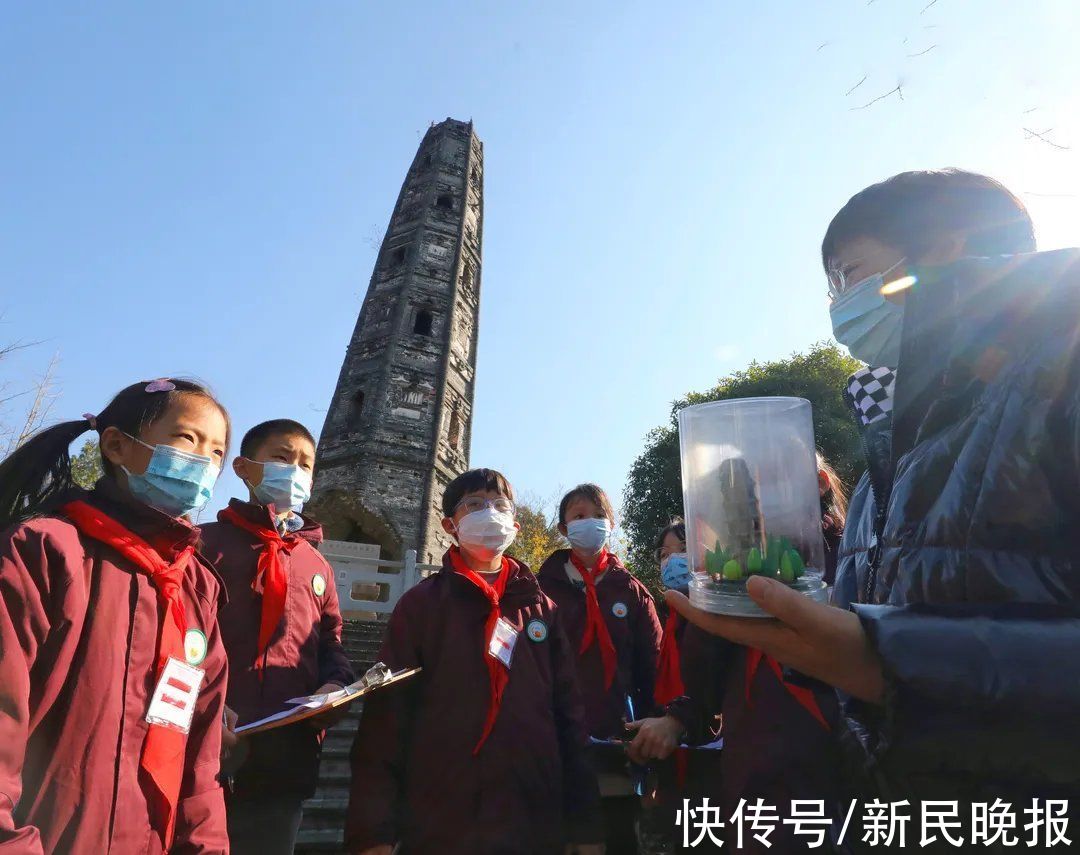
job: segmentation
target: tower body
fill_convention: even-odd
[[[441,525],[441,500],[446,483],[468,468],[474,392],[480,287],[483,210],[483,148],[470,123],[448,119],[428,129],[402,185],[338,379],[319,442],[311,513],[323,522],[327,538],[378,544],[384,558],[400,558],[405,550],[416,548],[420,562],[436,562],[450,542]]]

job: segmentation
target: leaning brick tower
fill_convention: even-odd
[[[480,287],[483,210],[483,147],[470,123],[448,119],[429,128],[411,164],[399,194],[341,370],[323,428],[318,451],[312,513],[324,523],[327,538],[379,544],[385,558],[399,557],[406,549],[416,548],[420,562],[436,562],[450,542],[441,528],[441,499],[446,483],[468,467],[474,392]]]

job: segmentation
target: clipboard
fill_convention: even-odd
[[[336,692],[302,698],[292,699],[295,706],[236,728],[234,732],[238,735],[251,735],[290,725],[311,718],[369,695],[390,686],[407,680],[418,674],[422,669],[418,667],[393,673],[385,679],[368,685],[363,678]]]

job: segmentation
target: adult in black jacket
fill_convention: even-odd
[[[858,796],[910,801],[917,829],[920,801],[957,800],[965,838],[970,835],[972,802],[1010,802],[1022,841],[1031,801],[1080,797],[1080,744],[1073,723],[1080,708],[1080,569],[1076,538],[1080,530],[1080,250],[992,258],[956,258],[1034,249],[1031,222],[1019,201],[991,179],[955,170],[900,175],[855,196],[835,218],[824,241],[823,258],[832,283],[834,331],[870,368],[853,378],[848,391],[863,431],[869,469],[853,495],[840,555],[833,608],[819,606],[768,580],[751,580],[751,594],[781,621],[768,625],[703,614],[673,595],[669,601],[694,622],[720,635],[762,648],[784,663],[831,683],[847,695],[850,728],[865,752]],[[893,292],[887,305],[866,295]]]

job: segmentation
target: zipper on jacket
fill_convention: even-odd
[[[876,585],[877,567],[881,551],[880,546],[883,533],[887,508],[883,498],[883,488],[879,483],[875,470],[867,437],[867,426],[863,422],[857,405],[848,388],[844,388],[843,397],[854,415],[867,467],[868,478],[875,505],[875,514],[873,526],[873,541],[867,551],[867,576],[863,592],[865,603],[873,603],[873,596]]]

